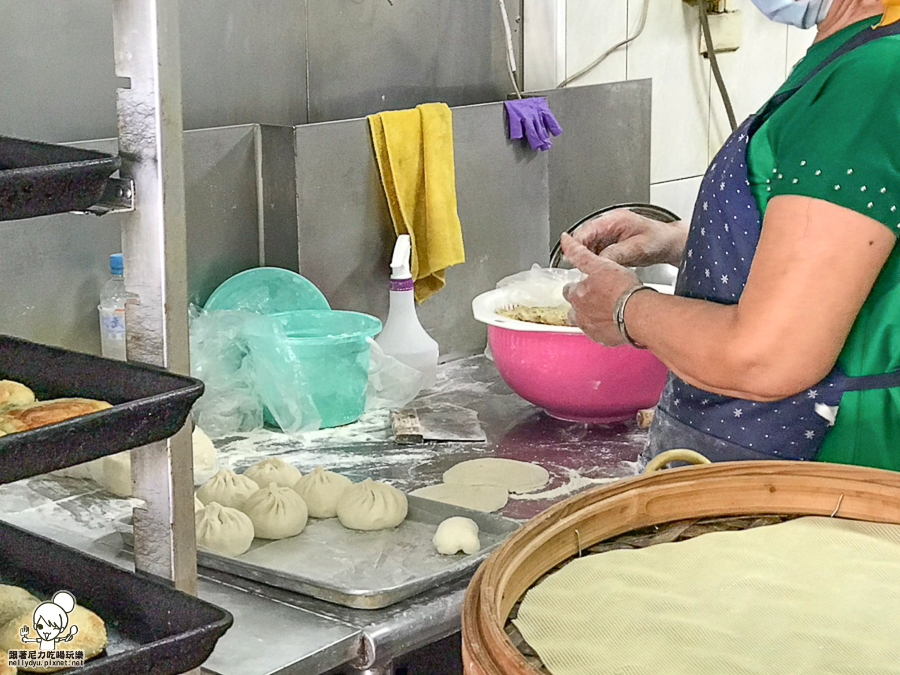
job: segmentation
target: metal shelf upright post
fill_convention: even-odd
[[[113,0],[116,75],[126,79],[118,89],[117,101],[119,153],[122,159],[121,177],[134,182],[134,210],[123,215],[122,240],[125,269],[127,346],[128,358],[163,367],[177,373],[188,374],[189,364],[183,141],[178,0]],[[133,453],[132,470],[136,496],[145,502],[134,514],[135,568],[171,580],[178,589],[195,594],[197,585],[196,551],[192,491],[192,463],[190,422],[172,438],[140,448]]]

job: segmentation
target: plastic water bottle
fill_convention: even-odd
[[[111,255],[109,261],[111,275],[102,288],[100,295],[100,303],[98,307],[100,318],[101,346],[101,352],[104,357],[126,361],[125,305],[126,301],[126,294],[123,273],[123,257],[120,253]]]
[[[411,249],[409,235],[404,234],[399,236],[396,242],[391,263],[391,283],[389,313],[382,331],[375,341],[387,355],[421,372],[424,377],[423,390],[434,386],[436,380],[439,349],[437,342],[431,338],[420,324],[415,307],[413,281],[409,265]]]

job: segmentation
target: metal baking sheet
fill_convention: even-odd
[[[32,389],[39,400],[73,397],[82,397],[108,401],[113,407],[98,412],[3,436],[0,440],[0,484],[9,483],[166,439],[183,427],[193,404],[203,394],[204,384],[197,379],[182,376],[148,365],[118,361],[34,343],[10,336],[0,335],[0,378],[20,382]]]
[[[519,526],[518,522],[502,517],[409,496],[408,518],[396,529],[366,532],[345,529],[336,518],[324,520],[311,519],[302,533],[296,537],[278,541],[256,539],[247,553],[233,558],[198,550],[198,565],[349,607],[360,609],[380,609],[464,575],[472,571]],[[452,516],[469,517],[479,525],[481,550],[473,555],[444,556],[437,553],[431,541],[439,522]],[[120,521],[119,530],[127,546],[133,546],[129,516]]]
[[[19,586],[45,600],[61,589],[74,594],[78,604],[94,611],[103,619],[107,629],[108,643],[103,653],[77,669],[80,675],[112,675],[150,673],[157,675],[173,675],[191,670],[206,661],[218,640],[233,624],[233,616],[226,611],[175,589],[157,578],[128,572],[100,559],[12,525],[0,521],[0,583]],[[0,659],[6,659],[6,650],[0,650]]]

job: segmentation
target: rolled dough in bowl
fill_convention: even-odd
[[[451,483],[442,483],[425,487],[412,491],[411,495],[438,502],[484,512],[493,512],[503,508],[508,503],[509,491],[504,487],[492,485],[471,485]]]
[[[443,483],[482,486],[486,485],[503,487],[513,493],[525,493],[534,491],[546,485],[549,481],[549,472],[539,465],[503,458],[481,458],[458,463],[443,474]]]

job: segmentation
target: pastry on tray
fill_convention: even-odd
[[[109,403],[92,399],[76,398],[61,398],[0,409],[0,432],[7,434],[29,430],[73,418],[107,409],[113,407]]]
[[[30,389],[21,383],[9,380],[0,380],[0,408],[12,406],[19,406],[29,404],[35,401],[35,395]]]

